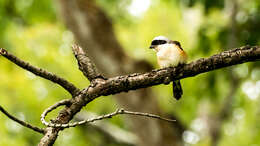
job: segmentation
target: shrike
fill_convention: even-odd
[[[178,64],[182,64],[186,63],[187,59],[187,55],[182,48],[179,42],[170,40],[167,38],[163,36],[158,36],[153,39],[151,43],[150,49],[154,49],[157,53],[157,60],[160,67],[161,68],[170,67],[174,67],[180,65]],[[175,97],[178,101],[180,99],[183,93],[181,85],[180,80],[177,80],[173,81],[173,89],[174,99]]]

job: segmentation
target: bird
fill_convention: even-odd
[[[150,49],[152,49],[156,51],[157,59],[158,65],[159,63],[160,68],[173,67],[175,67],[181,64],[185,64],[187,61],[188,57],[186,53],[181,46],[180,42],[171,40],[164,36],[156,36],[152,41],[150,47]],[[173,95],[175,99],[179,100],[183,94],[183,91],[181,85],[180,80],[176,80],[174,81],[173,82]]]

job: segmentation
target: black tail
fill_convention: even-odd
[[[175,80],[177,81],[173,81],[173,94],[175,99],[179,100],[181,97],[183,93],[181,85],[180,80]]]

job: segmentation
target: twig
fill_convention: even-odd
[[[0,105],[0,111],[4,114],[9,118],[23,126],[33,130],[39,133],[44,134],[45,133],[44,129],[39,128],[35,126],[30,125],[30,124],[18,119],[10,114]]]
[[[67,105],[70,104],[70,100],[66,99],[64,100],[62,100],[51,106],[45,110],[44,111],[41,115],[41,122],[45,125],[49,127],[52,127],[48,125],[50,124],[49,123],[45,121],[45,118],[47,114],[58,107],[63,105]],[[61,124],[56,124],[59,125]]]
[[[94,64],[87,55],[81,47],[75,44],[73,46],[72,44],[72,49],[75,56],[78,62],[79,69],[83,72],[84,76],[88,78],[89,80],[90,81],[91,81],[97,78],[101,78],[105,79],[104,78],[101,74],[102,73],[99,73],[95,65]]]
[[[17,65],[24,69],[29,71],[36,75],[51,81],[60,85],[61,86],[70,93],[74,96],[79,92],[79,89],[71,83],[68,81],[58,76],[43,69],[36,67],[33,66],[28,63],[7,52],[8,51],[0,47],[0,55],[4,56],[6,58]]]
[[[48,123],[49,122],[45,121],[45,117],[46,117],[48,113],[60,106],[63,105],[65,105],[69,103],[69,100],[63,100],[59,102],[58,102],[45,110],[42,114],[41,116],[41,120],[43,124],[49,127],[64,128],[74,127],[79,125],[86,124],[92,122],[109,118],[111,118],[114,116],[121,114],[127,114],[131,115],[142,116],[151,118],[155,118],[161,120],[163,120],[169,122],[175,122],[176,120],[164,118],[157,115],[147,113],[137,112],[129,111],[122,109],[117,109],[115,112],[108,114],[85,120],[77,122],[64,124]]]

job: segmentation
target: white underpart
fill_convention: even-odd
[[[178,65],[180,63],[185,63],[185,58],[181,56],[181,52],[180,52],[179,48],[178,48],[173,44],[162,44],[164,45],[159,45],[157,49],[158,49],[157,56],[158,62],[161,68],[172,66],[174,67]]]

